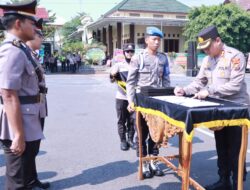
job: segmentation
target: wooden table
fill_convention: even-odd
[[[136,94],[136,123],[139,141],[139,169],[138,174],[139,179],[143,180],[142,167],[142,162],[148,160],[156,159],[166,164],[166,166],[170,168],[182,177],[182,190],[188,190],[191,184],[196,190],[205,190],[200,184],[190,177],[190,169],[192,153],[192,137],[194,128],[203,127],[211,128],[220,126],[226,127],[235,126],[235,123],[242,127],[242,136],[241,147],[239,156],[238,179],[238,190],[243,190],[243,173],[248,141],[248,127],[250,127],[249,114],[246,106],[221,100],[211,99],[208,100],[212,101],[224,103],[225,106],[218,106],[206,108],[184,108],[181,106],[148,97],[141,94]],[[174,125],[180,128],[176,133],[179,137],[179,155],[168,156],[142,157],[142,143],[141,120],[146,118],[147,124],[150,124],[149,119],[151,117],[155,117],[159,118],[173,126]],[[194,118],[191,118],[193,122],[191,128],[189,123],[182,122],[185,113]],[[177,167],[170,162],[175,158],[179,158],[179,166]],[[183,113],[178,116],[171,115],[173,112],[178,113],[178,109],[184,109]],[[199,122],[200,116],[203,112],[206,113],[206,117],[203,122]],[[231,113],[234,113],[234,119],[229,118]],[[211,117],[215,121],[208,121]]]

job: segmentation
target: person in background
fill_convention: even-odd
[[[128,103],[125,89],[118,85],[118,89],[116,95],[116,109],[118,121],[117,122],[118,128],[118,132],[120,139],[120,148],[123,152],[124,151],[128,150],[129,148],[136,149],[136,145],[133,141],[135,132],[134,124],[134,120],[133,113],[129,113],[127,109]],[[126,78],[129,66],[131,59],[134,54],[135,50],[135,45],[133,44],[128,43],[123,45],[123,53],[125,57],[125,58],[124,62],[119,62],[112,66],[110,73],[111,78],[115,80],[119,79],[120,75],[124,75],[125,82],[126,82]]]
[[[45,118],[47,115],[47,98],[46,100],[47,89],[45,81],[45,73],[44,69],[40,63],[39,62],[39,54],[38,54],[41,47],[43,41],[42,26],[43,19],[38,19],[37,22],[37,29],[35,30],[36,34],[34,39],[26,42],[26,43],[30,49],[33,58],[36,64],[39,69],[42,76],[42,80],[39,82],[39,86],[40,98],[41,98],[40,103],[40,109],[39,113],[42,130],[44,130]],[[42,189],[48,189],[51,185],[47,182],[42,183],[38,178],[38,176],[36,168],[36,163],[35,159],[39,152],[41,139],[36,148],[35,155],[33,162],[34,166],[31,168],[33,168],[32,177],[34,178],[31,180],[36,182],[32,184],[32,188],[37,187],[41,188]]]

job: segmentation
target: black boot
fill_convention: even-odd
[[[228,177],[222,177],[218,180],[220,181],[218,181],[213,184],[206,186],[205,187],[206,190],[232,190],[232,186],[230,180],[230,178]]]
[[[126,141],[122,141],[120,145],[120,149],[123,151],[125,151],[129,149],[128,144]]]
[[[156,176],[163,176],[164,174],[164,173],[159,166],[157,161],[151,160],[150,161],[149,167],[152,173]]]
[[[129,141],[128,139],[128,143],[129,147],[133,149],[134,150],[136,150],[136,143],[132,142],[134,141],[130,139]]]
[[[27,190],[29,189],[33,189],[31,190],[36,189],[49,189],[50,187],[50,183],[48,182],[42,182],[37,179],[32,185],[31,183],[31,187],[28,187]]]

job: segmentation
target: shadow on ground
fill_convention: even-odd
[[[114,180],[121,177],[127,176],[136,172],[137,172],[137,170],[138,162],[131,163],[127,161],[118,161],[116,162],[108,163],[104,165],[88,169],[83,171],[82,173],[72,177],[59,180],[52,182],[52,188],[57,189],[66,189],[79,186],[86,184],[96,185],[99,184]]]

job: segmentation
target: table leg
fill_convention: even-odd
[[[183,138],[183,132],[179,133],[179,163],[178,168],[180,172],[182,169],[182,164],[183,166],[182,161],[182,148],[183,142],[182,144]]]
[[[247,148],[248,140],[248,127],[246,126],[242,126],[242,136],[240,152],[239,156],[238,165],[238,185],[237,189],[239,190],[243,190],[243,179],[244,165],[246,157]]]
[[[141,180],[145,179],[143,178],[142,167],[142,156],[143,158],[142,153],[142,137],[141,124],[142,114],[138,111],[136,111],[136,122],[137,134],[139,145],[138,144],[139,148],[138,146],[139,150],[139,167],[138,176],[140,180]]]
[[[188,190],[189,188],[189,183],[190,169],[191,161],[192,143],[187,141],[185,135],[182,139],[182,169],[183,173],[182,178],[182,190]]]

